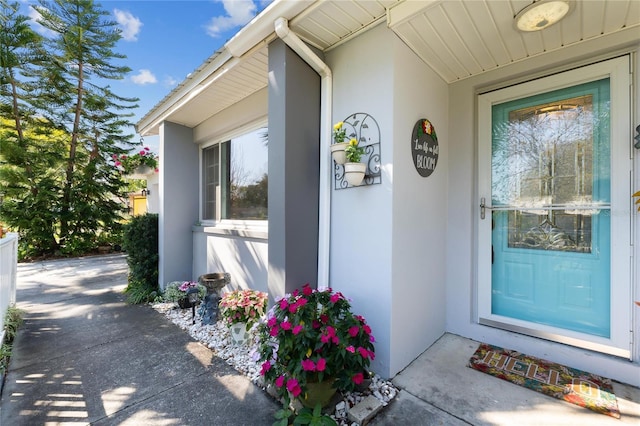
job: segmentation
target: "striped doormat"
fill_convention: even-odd
[[[586,372],[502,348],[482,343],[471,358],[468,365],[472,368],[513,383],[542,393],[592,410],[616,418],[620,418],[620,414],[612,385],[611,380]]]

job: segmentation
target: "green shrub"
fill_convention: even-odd
[[[0,382],[7,371],[11,355],[13,341],[17,333],[18,328],[23,322],[23,317],[24,312],[14,306],[10,306],[5,314],[4,323],[5,337],[5,341],[0,347]]]
[[[144,303],[155,299],[158,293],[158,214],[146,214],[145,215],[135,216],[124,226],[123,247],[128,252],[128,261],[129,270],[128,285],[125,290],[129,303]]]
[[[164,300],[168,302],[177,302],[182,299],[187,295],[186,291],[192,287],[197,288],[199,293],[199,297],[202,301],[206,295],[207,291],[206,287],[196,282],[184,281],[173,281],[168,284],[164,291],[163,296]]]

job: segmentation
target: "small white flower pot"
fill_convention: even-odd
[[[346,161],[346,157],[345,148],[350,144],[347,142],[340,143],[335,143],[330,146],[331,151],[333,160],[338,164],[344,164]]]
[[[249,332],[246,330],[247,324],[243,322],[239,322],[231,325],[230,328],[230,334],[233,342],[237,345],[242,345],[246,343],[249,339]]]
[[[359,186],[362,182],[364,178],[366,170],[366,163],[356,163],[348,162],[344,164],[345,174],[345,178],[350,185],[355,186]]]

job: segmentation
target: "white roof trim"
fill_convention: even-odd
[[[236,34],[218,51],[214,54],[162,100],[151,109],[136,125],[137,131],[142,135],[157,134],[157,130],[161,122],[166,120],[172,113],[178,110],[231,69],[236,66],[247,52],[255,50],[256,46],[263,47],[264,43],[274,37],[274,21],[280,17],[292,18],[313,4],[316,0],[276,0],[265,9]]]

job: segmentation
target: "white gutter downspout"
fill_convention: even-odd
[[[331,166],[330,161],[331,157],[329,144],[332,126],[331,118],[332,100],[332,73],[329,67],[294,33],[289,29],[287,19],[280,17],[275,22],[275,32],[285,43],[319,74],[321,78],[320,146],[320,171],[319,194],[319,219],[318,242],[318,289],[329,287],[330,215],[331,189]]]

